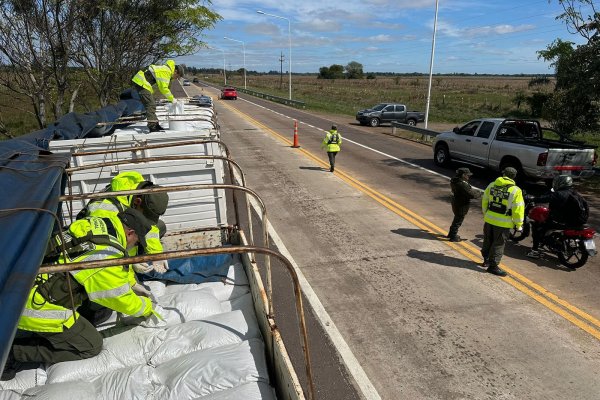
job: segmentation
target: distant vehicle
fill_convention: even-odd
[[[355,119],[362,125],[369,125],[373,127],[377,127],[383,123],[390,123],[394,121],[407,124],[412,126],[416,126],[418,122],[423,122],[425,118],[425,113],[416,111],[407,111],[407,107],[403,104],[387,103],[381,103],[369,109],[358,111]]]
[[[194,77],[192,81],[194,83],[199,83],[200,82],[198,78]]]
[[[211,97],[204,95],[196,95],[191,98],[189,103],[200,107],[211,107],[213,106],[213,102]]]
[[[453,131],[441,133],[435,137],[433,147],[435,163],[440,166],[450,165],[451,159],[499,171],[507,167],[514,167],[518,172],[517,179],[526,177],[551,181],[555,175],[568,174],[575,178],[579,177],[583,178],[593,175],[597,159],[595,147],[586,145],[582,142],[574,141],[549,128],[542,127],[538,121],[525,119],[484,118],[471,121],[461,127],[455,127]],[[548,136],[561,137],[558,140],[547,139]]]
[[[191,84],[189,80],[185,79],[183,81],[183,86],[190,86]]]
[[[235,88],[231,87],[225,87],[227,88],[223,88],[221,92],[221,99],[231,99],[236,100],[237,98],[237,91]]]

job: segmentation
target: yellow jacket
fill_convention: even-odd
[[[157,87],[169,102],[173,102],[174,97],[170,90],[169,85],[175,70],[175,64],[174,60],[167,60],[165,65],[150,65],[147,69],[155,79]],[[152,85],[146,78],[144,70],[141,70],[136,73],[132,79],[132,81],[152,93],[154,93]]]
[[[507,228],[518,228],[523,226],[525,205],[521,189],[515,183],[512,179],[505,177],[499,177],[486,188],[482,197],[482,211],[484,215],[484,221],[492,225]]]

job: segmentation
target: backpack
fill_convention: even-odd
[[[566,215],[568,224],[577,226],[582,225],[586,223],[589,217],[589,207],[586,200],[579,194],[575,192],[571,192],[567,201],[567,211]]]

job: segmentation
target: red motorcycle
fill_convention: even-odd
[[[569,268],[574,269],[581,267],[587,262],[589,256],[594,256],[596,253],[596,247],[593,238],[595,234],[595,230],[587,225],[574,228],[570,227],[550,229],[546,231],[540,242],[539,250],[556,254],[561,264]],[[513,242],[520,242],[530,235],[532,229],[536,229],[539,225],[544,223],[548,220],[550,212],[548,207],[536,205],[533,201],[528,200],[525,209],[525,220],[522,232],[517,232],[510,235]]]

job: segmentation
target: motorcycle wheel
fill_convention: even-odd
[[[567,267],[572,269],[576,269],[582,266],[587,262],[588,258],[588,253],[583,242],[578,239],[565,239],[564,246],[562,250],[558,252],[558,258],[561,263]]]
[[[519,242],[523,240],[528,237],[531,231],[531,224],[527,222],[523,223],[523,228],[522,232],[515,232],[511,230],[508,238],[514,242]]]

